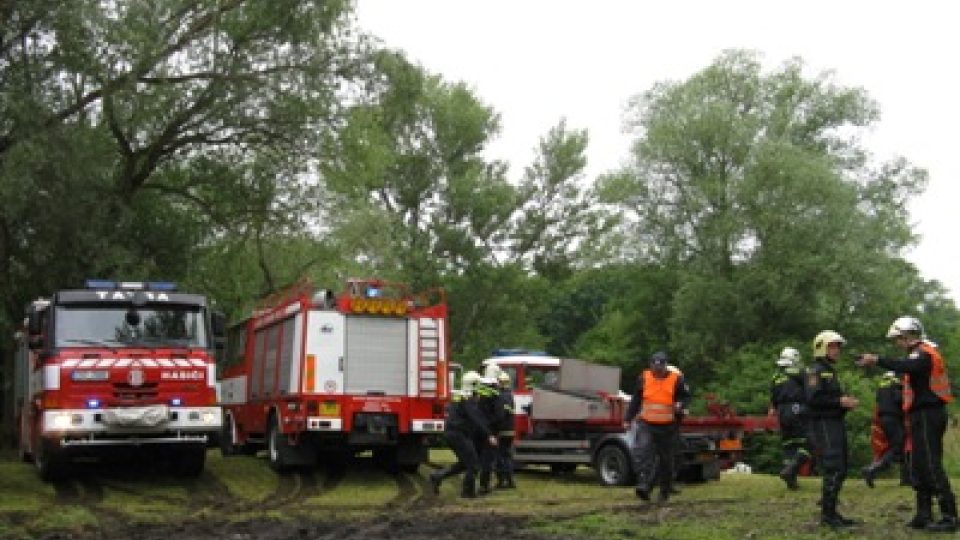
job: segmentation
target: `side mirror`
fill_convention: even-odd
[[[226,318],[224,314],[220,312],[211,312],[211,328],[215,340],[219,339],[221,346],[226,333]]]
[[[27,322],[28,344],[31,349],[36,349],[41,347],[43,338],[42,333],[42,324],[44,311],[34,311],[32,310],[28,313]]]

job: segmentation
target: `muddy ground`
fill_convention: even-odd
[[[88,525],[68,531],[47,532],[36,536],[45,540],[90,540],[94,539],[179,540],[206,539],[242,540],[321,539],[449,539],[492,538],[534,540],[558,537],[524,529],[534,516],[518,516],[515,509],[508,515],[489,509],[481,509],[445,492],[440,497],[433,494],[426,476],[436,465],[425,466],[417,473],[380,473],[387,482],[396,481],[396,496],[386,503],[370,503],[368,512],[357,520],[355,511],[366,506],[363,500],[344,501],[343,508],[332,507],[314,508],[306,500],[335,490],[348,472],[376,466],[353,463],[349,467],[296,472],[282,475],[275,492],[265,499],[257,502],[235,498],[216,476],[206,472],[197,479],[172,479],[162,468],[145,472],[143,466],[86,467],[64,479],[53,483],[56,505],[82,507],[96,518],[97,526]],[[128,493],[132,504],[140,504],[142,496],[137,484],[149,485],[154,483],[181,486],[186,483],[190,493],[187,508],[203,508],[204,518],[164,516],[161,523],[144,524],[131,521],[129,515],[103,504],[105,491]],[[178,498],[165,501],[162,490],[151,496],[160,504],[167,502],[171,508],[183,508],[184,501]],[[338,511],[355,514],[351,519],[337,519]],[[459,485],[459,479],[450,479],[451,484]],[[131,489],[131,477],[136,481]]]

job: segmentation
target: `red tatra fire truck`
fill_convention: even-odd
[[[373,279],[350,279],[339,295],[302,282],[263,302],[253,315],[229,329],[220,386],[224,416],[221,446],[225,455],[266,448],[270,466],[279,472],[295,466],[314,466],[319,456],[350,455],[371,449],[376,460],[393,469],[414,470],[428,458],[428,442],[443,431],[444,406],[448,397],[448,338],[447,309],[442,289],[413,294],[406,285]]]
[[[42,479],[60,477],[73,457],[99,457],[111,451],[155,452],[170,460],[180,473],[197,476],[203,469],[207,442],[220,433],[221,411],[216,405],[214,352],[215,336],[223,334],[223,316],[211,315],[204,296],[177,292],[174,284],[166,282],[118,282],[103,280],[88,280],[84,289],[60,290],[47,299],[34,300],[28,307],[23,329],[17,333],[14,392],[19,452],[24,461],[33,461]]]

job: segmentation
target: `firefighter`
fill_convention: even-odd
[[[490,365],[486,372],[486,376],[481,378],[480,383],[477,387],[478,401],[479,408],[493,435],[493,441],[492,445],[488,436],[478,436],[473,440],[479,457],[480,472],[477,495],[486,495],[490,493],[490,485],[492,473],[497,459],[497,435],[499,428],[501,414],[498,382],[496,376],[499,372],[498,366]]]
[[[624,426],[628,429],[631,421],[637,421],[634,451],[635,468],[638,472],[635,494],[645,501],[649,501],[652,482],[656,476],[660,488],[658,499],[660,503],[669,500],[673,475],[673,454],[678,426],[675,421],[677,414],[685,409],[689,399],[689,391],[681,374],[667,369],[669,359],[665,352],[657,352],[649,359],[649,369],[643,371],[638,378],[637,389],[626,412]]]
[[[439,494],[442,479],[464,472],[464,477],[460,497],[471,498],[477,497],[476,484],[476,477],[479,466],[479,460],[475,439],[486,438],[492,446],[496,444],[496,437],[491,431],[487,419],[480,410],[478,393],[481,377],[476,371],[469,371],[462,376],[462,393],[455,393],[447,406],[445,426],[445,438],[457,457],[457,463],[444,469],[430,473],[429,478],[435,494]]]
[[[848,463],[847,433],[844,416],[858,405],[858,399],[844,393],[834,366],[840,355],[845,340],[838,332],[826,330],[819,333],[813,340],[813,351],[814,361],[805,374],[804,391],[808,411],[810,442],[818,455],[822,465],[821,524],[834,528],[853,526],[857,522],[842,516],[837,510],[838,495],[846,476]]]
[[[957,530],[958,522],[956,500],[942,465],[943,439],[947,425],[946,404],[953,401],[944,359],[935,345],[926,339],[921,322],[916,317],[898,317],[889,327],[887,337],[893,339],[896,346],[906,352],[906,357],[901,359],[881,358],[872,353],[861,355],[857,363],[862,366],[878,365],[886,369],[903,374],[903,409],[909,420],[912,454],[911,465],[916,501],[916,514],[907,525],[912,528],[938,532],[952,532]],[[935,495],[938,500],[942,518],[934,523],[932,519],[932,499]]]
[[[510,375],[506,372],[502,372],[498,375],[499,389],[499,417],[497,437],[498,441],[496,467],[497,483],[495,487],[511,489],[516,487],[514,480],[514,468],[512,455],[514,435],[514,400]]]
[[[807,427],[803,380],[801,371],[799,350],[791,347],[784,347],[775,363],[777,367],[771,382],[770,393],[770,402],[777,415],[780,429],[784,468],[779,472],[779,477],[784,481],[789,489],[794,490],[798,489],[797,476],[800,469],[811,457],[807,447]]]
[[[868,487],[874,488],[874,478],[880,473],[890,467],[893,462],[898,462],[900,466],[900,485],[912,485],[909,469],[904,451],[905,432],[904,425],[904,417],[902,405],[902,381],[894,371],[888,371],[880,379],[876,393],[875,423],[879,428],[883,436],[882,440],[886,442],[886,447],[876,460],[862,470],[863,477]]]

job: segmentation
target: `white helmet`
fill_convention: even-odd
[[[815,337],[813,343],[813,356],[816,358],[821,358],[826,357],[828,345],[834,343],[845,344],[846,340],[838,333],[832,330],[824,330]]]
[[[496,363],[490,363],[486,365],[483,377],[487,379],[497,380],[502,370]]]
[[[776,361],[776,365],[782,367],[790,367],[799,363],[800,357],[800,353],[797,349],[790,347],[785,347],[781,352],[778,359]]]
[[[909,316],[904,316],[896,319],[889,328],[886,335],[887,338],[894,338],[909,334],[915,335],[919,339],[925,339],[923,327],[921,323],[917,318]]]
[[[462,391],[469,393],[473,393],[481,382],[481,377],[479,373],[471,370],[465,373],[462,378]]]

